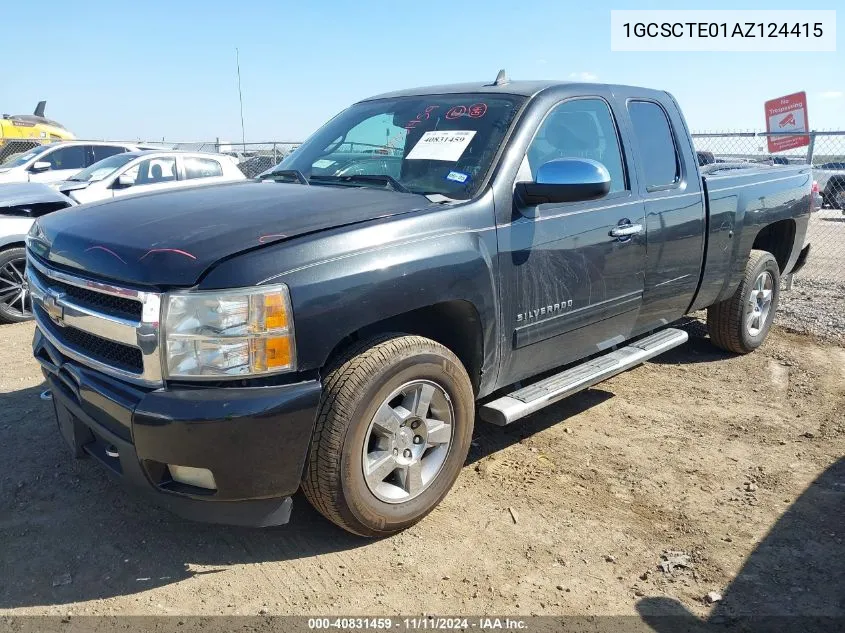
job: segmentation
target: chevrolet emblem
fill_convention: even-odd
[[[52,294],[45,294],[42,301],[43,308],[52,321],[59,326],[64,327],[64,310],[62,306],[57,303],[58,297]]]

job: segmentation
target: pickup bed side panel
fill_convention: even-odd
[[[498,309],[493,267],[496,239],[493,217],[492,193],[466,205],[444,205],[438,209],[384,222],[376,221],[341,230],[326,231],[241,255],[214,268],[199,285],[202,289],[284,282],[290,286],[297,346],[297,365],[302,372],[322,368],[332,352],[345,338],[367,326],[410,311],[449,301],[467,302],[473,306],[480,322],[483,349],[481,393],[489,392],[498,362],[496,316]]]
[[[709,216],[709,235],[701,286],[690,311],[698,310],[731,297],[739,284],[756,237],[765,226],[783,220],[790,220],[795,222],[795,237],[793,246],[784,270],[788,272],[794,264],[803,245],[809,219],[811,172],[807,167],[780,167],[773,169],[749,169],[733,175],[719,176],[705,176]]]

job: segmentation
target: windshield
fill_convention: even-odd
[[[85,169],[73,175],[69,180],[85,182],[92,182],[102,180],[117,169],[134,160],[138,156],[122,153],[107,158],[97,162]]]
[[[439,194],[452,199],[467,199],[475,195],[525,97],[510,95],[469,94],[393,98],[355,104],[327,123],[264,177],[272,177],[274,172],[287,179],[298,180],[290,174],[300,173],[313,185],[348,186],[372,186],[414,193]]]
[[[20,154],[14,154],[6,159],[3,163],[0,163],[0,168],[9,168],[21,166],[48,149],[50,145],[42,145]]]

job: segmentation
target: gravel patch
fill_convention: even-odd
[[[842,345],[845,341],[845,282],[797,277],[794,282],[791,290],[781,292],[776,323],[789,331],[813,335],[820,339]]]

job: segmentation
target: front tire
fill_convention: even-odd
[[[0,252],[0,323],[15,323],[27,321],[32,318],[31,296],[24,276],[26,259],[25,248],[15,247]]]
[[[709,307],[707,313],[707,324],[711,340],[716,346],[728,351],[740,354],[750,353],[759,347],[765,340],[772,325],[778,304],[780,288],[780,270],[777,262],[771,253],[760,250],[752,250],[741,283],[732,297]]]
[[[459,474],[468,453],[473,430],[475,407],[472,385],[464,367],[452,352],[435,341],[423,337],[389,334],[365,341],[350,350],[333,364],[324,379],[324,388],[303,482],[303,490],[310,503],[324,516],[347,531],[367,537],[381,537],[394,534],[420,521],[445,497]]]

